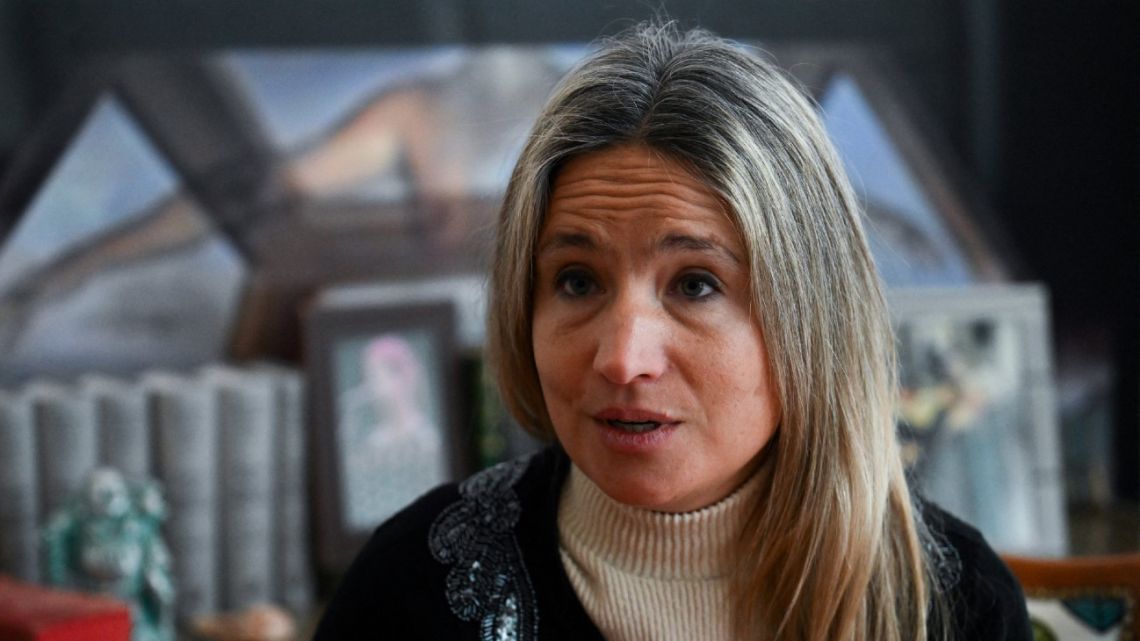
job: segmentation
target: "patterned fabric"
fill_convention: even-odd
[[[1127,610],[1125,599],[1119,597],[1104,595],[1090,595],[1070,598],[1044,599],[1031,597],[1027,601],[1035,641],[1114,641],[1128,638],[1124,633],[1124,626]]]
[[[527,467],[528,459],[519,459],[488,468],[459,485],[460,500],[447,507],[434,521],[429,532],[429,546],[433,557],[442,564],[453,565],[447,576],[446,595],[452,612],[463,621],[479,621],[482,641],[533,641],[537,639],[538,615],[534,593],[514,531],[521,512],[521,505],[513,488]]]
[[[1116,626],[1123,620],[1125,612],[1124,604],[1119,598],[1087,597],[1076,599],[1067,599],[1062,602],[1066,609],[1076,617],[1093,629],[1099,632],[1104,632]]]

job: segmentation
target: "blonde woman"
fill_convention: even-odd
[[[910,495],[895,438],[894,348],[881,290],[848,182],[809,102],[766,61],[706,33],[653,23],[614,38],[564,79],[541,114],[515,167],[500,217],[492,275],[487,348],[507,404],[520,423],[557,444],[540,455],[499,466],[430,493],[380,527],[340,586],[317,633],[318,639],[695,639],[854,640],[1030,639],[1023,598],[1016,581],[975,530]]]

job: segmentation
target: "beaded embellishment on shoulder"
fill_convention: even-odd
[[[441,563],[453,565],[446,578],[446,596],[453,613],[463,621],[479,620],[481,634],[480,641],[533,641],[537,640],[538,614],[534,593],[514,531],[522,508],[513,487],[525,470],[529,459],[519,459],[497,465],[473,476],[459,485],[460,500],[447,507],[434,521],[429,532],[429,546],[433,557]]]
[[[961,580],[963,569],[962,561],[959,552],[951,543],[944,532],[937,526],[930,522],[928,504],[924,498],[916,496],[912,505],[922,525],[919,530],[920,543],[928,560],[932,563],[935,577],[941,590],[949,592],[956,588]]]

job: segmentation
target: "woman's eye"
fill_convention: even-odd
[[[556,287],[559,293],[568,297],[579,297],[591,294],[595,291],[597,285],[593,277],[589,272],[579,269],[569,269],[564,271],[559,274],[556,280]]]
[[[710,274],[704,273],[691,273],[681,276],[678,280],[676,286],[677,292],[684,297],[694,299],[702,299],[712,295],[720,291],[720,284],[718,280]]]

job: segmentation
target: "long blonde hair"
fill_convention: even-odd
[[[554,434],[543,401],[532,350],[531,319],[535,243],[543,223],[553,176],[568,158],[623,143],[647,144],[684,164],[724,198],[749,254],[754,314],[764,335],[782,412],[778,437],[767,446],[772,483],[753,511],[741,547],[741,570],[736,578],[734,616],[741,638],[901,641],[927,638],[928,618],[939,609],[936,550],[912,504],[895,437],[895,361],[893,341],[880,283],[861,228],[859,208],[849,183],[810,102],[765,59],[702,31],[680,32],[672,23],[646,23],[607,41],[563,80],[539,117],[511,177],[499,220],[491,276],[487,350],[508,408],[525,427],[548,438]]]

